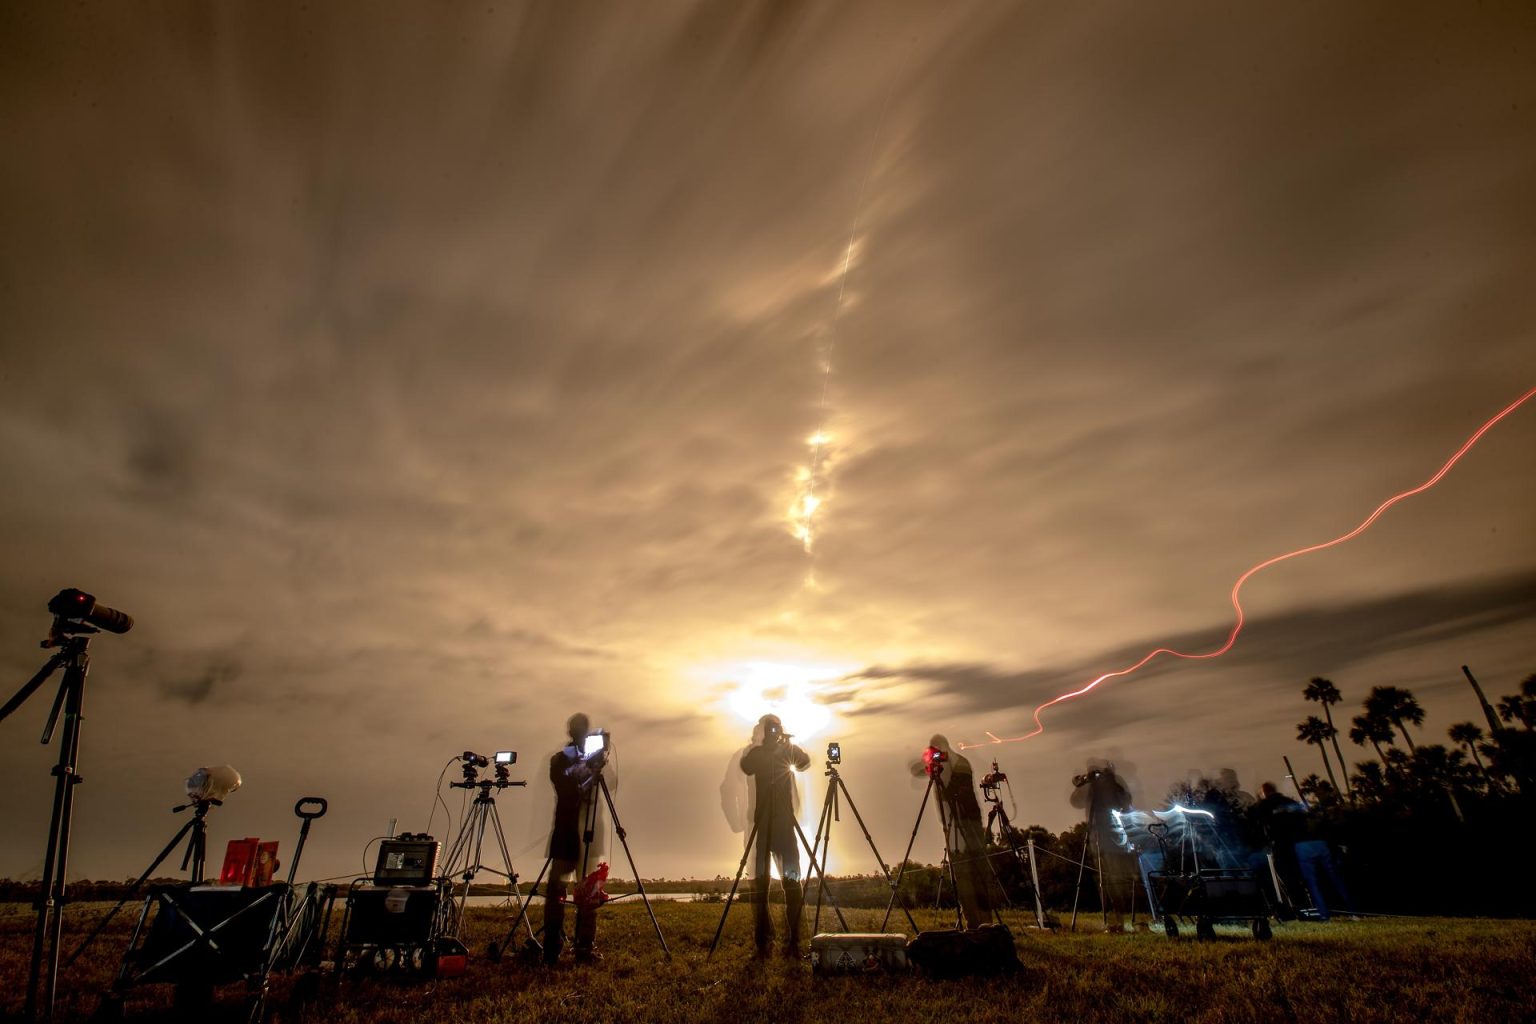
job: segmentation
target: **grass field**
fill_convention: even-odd
[[[804,961],[756,961],[750,957],[750,908],[733,907],[720,950],[712,960],[705,956],[720,913],[720,904],[657,903],[656,910],[674,956],[664,960],[642,905],[625,903],[603,909],[598,943],[608,958],[598,966],[549,969],[488,961],[480,955],[510,922],[501,910],[472,911],[467,943],[475,955],[465,976],[431,983],[368,979],[325,984],[313,1002],[290,1001],[288,978],[274,985],[275,1019],[338,1022],[506,1022],[828,1022],[832,1024],[901,1024],[908,1021],[1047,1022],[1286,1022],[1451,1021],[1479,1024],[1536,1020],[1536,922],[1411,918],[1276,926],[1274,941],[1255,943],[1244,929],[1222,929],[1216,941],[1170,940],[1159,933],[1070,935],[1016,930],[1024,972],[1014,977],[957,982],[901,977],[815,978]],[[132,925],[125,914],[62,979],[60,1020],[85,1020],[108,987]],[[13,1019],[21,1012],[33,916],[25,905],[3,905],[0,912],[0,1011]],[[129,994],[128,1020],[151,1020],[167,1015],[170,989],[148,985]],[[103,908],[72,907],[66,934],[82,935]],[[880,912],[848,911],[851,927],[874,930]],[[221,1001],[236,1009],[239,986],[223,990]]]

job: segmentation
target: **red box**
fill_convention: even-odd
[[[255,862],[260,841],[258,837],[229,840],[225,857],[219,878],[219,885],[246,885]]]
[[[261,886],[270,885],[278,865],[277,854],[279,843],[275,841],[263,842],[257,837],[229,840],[219,879],[220,885]]]
[[[279,841],[260,842],[257,850],[255,862],[252,868],[249,881],[245,884],[253,886],[264,886],[272,884],[274,874],[278,867],[277,850],[278,852]]]

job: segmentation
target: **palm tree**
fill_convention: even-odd
[[[1386,760],[1380,744],[1384,742],[1390,744],[1394,743],[1394,734],[1390,722],[1377,716],[1368,713],[1356,716],[1352,720],[1352,727],[1349,732],[1349,737],[1354,744],[1362,746],[1368,741],[1374,748],[1379,759],[1385,764]]]
[[[1337,730],[1330,724],[1314,716],[1309,716],[1306,720],[1298,725],[1297,739],[1317,746],[1322,756],[1327,774],[1334,790],[1338,788],[1331,761],[1328,757],[1324,743],[1336,736]]]
[[[1303,691],[1304,698],[1321,704],[1325,713],[1325,719],[1332,732],[1331,738],[1333,747],[1345,780],[1345,793],[1352,801],[1353,795],[1348,776],[1348,769],[1337,739],[1338,732],[1331,719],[1331,705],[1342,702],[1342,695],[1336,686],[1328,679],[1321,677],[1313,677]]]
[[[1483,740],[1485,734],[1481,727],[1470,721],[1453,724],[1448,731],[1449,738],[1454,742],[1464,747],[1482,774],[1487,785],[1492,789],[1495,784],[1493,779],[1478,753],[1476,745]]]
[[[1536,724],[1536,699],[1520,694],[1502,697],[1497,706],[1498,715],[1506,723],[1520,722],[1526,730],[1533,730],[1533,724]],[[1525,683],[1531,683],[1529,678]]]
[[[1296,782],[1297,789],[1303,796],[1315,801],[1319,799],[1322,793],[1322,788],[1327,784],[1315,773],[1311,773]]]
[[[1417,749],[1409,770],[1414,784],[1422,793],[1437,787],[1444,791],[1453,812],[1459,821],[1466,820],[1456,794],[1456,788],[1468,788],[1475,777],[1461,752],[1449,750],[1440,744],[1430,744]]]
[[[1356,773],[1351,780],[1355,791],[1365,799],[1379,804],[1387,797],[1390,787],[1388,778],[1381,763],[1375,761],[1357,762]]]
[[[1401,732],[1410,753],[1415,752],[1415,747],[1407,731],[1405,722],[1418,726],[1423,724],[1425,713],[1410,691],[1392,686],[1378,686],[1371,690],[1364,704],[1367,714],[1374,714],[1396,726]]]

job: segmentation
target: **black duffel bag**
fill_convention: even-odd
[[[991,924],[968,930],[945,930],[921,932],[909,942],[907,949],[908,961],[923,975],[935,978],[954,978],[971,976],[1007,974],[1022,970],[1011,932],[1005,925]]]

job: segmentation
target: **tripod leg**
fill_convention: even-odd
[[[1095,839],[1094,846],[1097,875],[1097,885],[1100,897],[1102,919],[1106,933],[1109,928],[1109,903],[1108,892],[1104,873],[1101,840]]]
[[[505,868],[509,891],[509,897],[520,902],[518,877],[513,865],[496,805],[493,802],[490,806],[496,836]],[[516,929],[516,921],[508,935],[509,944]],[[529,937],[536,939],[529,921],[528,926]],[[519,918],[526,920],[526,914],[520,913]]]
[[[930,776],[909,841],[892,888],[891,896],[881,926],[881,932],[885,931],[892,911],[900,893],[900,884],[904,876],[927,803],[934,786],[934,778]],[[908,920],[912,921],[911,912],[907,912]],[[912,925],[916,931],[915,921]]]
[[[887,866],[880,854],[845,783],[839,777],[837,781],[842,793],[842,798],[848,803],[865,838],[880,867],[888,886],[895,886]],[[902,909],[915,933],[919,929],[908,908],[903,904]]]
[[[182,826],[171,840],[154,859],[146,870],[133,882],[120,900],[103,918],[92,932],[78,945],[63,966],[69,968],[100,934],[111,920],[134,895],[166,857],[170,855],[189,830],[193,828],[195,819],[190,819]]]
[[[519,925],[526,923],[530,937],[537,944],[538,940],[531,925],[531,920],[528,911],[541,883],[544,879],[552,864],[552,858],[547,858],[525,900],[520,900],[520,908],[517,916],[512,923],[503,944],[503,949],[510,949]]]
[[[1079,864],[1079,870],[1075,887],[1073,907],[1069,929],[1075,933],[1078,914],[1078,910],[1081,892],[1087,861],[1089,844],[1092,833],[1092,824],[1090,820],[1085,836]]]
[[[791,816],[791,821],[796,834],[810,856],[810,867],[816,874],[818,878],[818,892],[826,888],[826,879],[817,859],[815,851],[810,845],[798,822]],[[833,894],[828,890],[827,899],[835,913],[844,932],[850,931]]]
[[[671,955],[638,869],[635,865],[627,840],[626,832],[621,823],[612,797],[603,777],[599,775],[598,782],[608,808],[615,831],[624,849],[628,863],[634,875],[638,890],[646,907],[665,957],[670,960]]]
[[[64,731],[61,738],[59,759],[53,771],[56,777],[55,797],[40,896],[26,1008],[29,1017],[35,1012],[38,981],[42,967],[45,936],[48,944],[45,993],[47,1015],[51,1017],[55,1009],[63,917],[66,900],[67,875],[74,789],[82,780],[77,772],[84,683],[88,667],[88,658],[82,646],[79,652],[66,660],[65,674],[43,742],[48,741],[61,702],[64,708]]]
[[[758,827],[755,820],[749,832],[741,860],[730,891],[727,897],[724,908],[707,956],[712,956],[718,945],[729,912],[737,891],[748,860],[754,850],[758,834]]]
[[[949,815],[945,813],[945,801],[942,796],[936,803],[939,811],[945,844],[947,866],[953,893],[956,901],[956,930],[963,930],[963,902],[957,875],[956,858],[953,851],[952,832],[955,817],[951,806]],[[942,877],[941,875],[940,895],[942,894]]]
[[[837,797],[836,783],[837,777],[833,776],[824,801],[816,833],[815,848],[820,849],[824,839],[826,848],[823,858],[830,852],[830,840],[831,822],[834,816],[834,804]],[[826,886],[824,877],[818,884],[813,920],[813,935],[819,933],[819,924],[823,900],[823,890]]]

